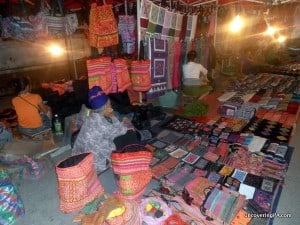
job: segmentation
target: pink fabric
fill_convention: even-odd
[[[175,42],[174,46],[175,50],[174,55],[174,64],[173,68],[172,85],[174,89],[179,88],[181,85],[181,66],[180,61],[181,61],[180,57],[181,53],[181,47],[182,43],[178,41],[179,42]]]

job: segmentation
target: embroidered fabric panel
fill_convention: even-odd
[[[90,32],[89,36],[90,46],[96,47],[97,48],[101,48],[110,46],[118,44],[119,40],[118,39],[118,28],[116,20],[113,13],[112,6],[113,5],[107,4],[108,5],[97,6],[96,4],[92,4],[91,6],[89,20],[90,21],[89,28],[89,32]]]
[[[130,54],[134,53],[135,49],[135,44],[136,40],[135,36],[136,20],[134,16],[130,15],[119,15],[118,29],[120,34],[121,34],[122,39],[123,51],[128,54]]]
[[[150,65],[150,60],[146,60],[144,61],[132,61],[131,66],[131,75],[130,73],[131,78],[132,86],[135,91],[147,91],[151,88],[151,84]]]
[[[163,24],[162,35],[162,39],[166,39],[170,36],[168,35],[169,33],[169,29],[171,28],[172,16],[173,13],[167,10],[166,10]]]
[[[168,67],[168,44],[166,40],[163,40],[154,38],[150,38],[149,41],[150,42],[149,47],[150,56],[151,64],[151,81],[152,85],[151,89],[147,92],[147,98],[155,98],[164,95],[166,90],[166,83]]]
[[[140,18],[140,28],[141,40],[144,40],[145,38],[148,25],[150,12],[151,6],[151,1],[147,0],[143,0],[141,1]]]

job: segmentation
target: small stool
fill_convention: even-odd
[[[23,139],[24,138],[27,138],[33,140],[53,140],[53,134],[51,128],[49,128],[47,129],[42,131],[31,135],[22,134]]]

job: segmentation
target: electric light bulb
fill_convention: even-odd
[[[241,17],[238,14],[233,20],[230,25],[230,31],[234,32],[234,33],[238,32],[242,29],[243,25],[243,21]]]
[[[51,44],[48,48],[48,50],[52,55],[56,56],[59,56],[63,54],[63,47],[62,49],[59,45],[53,44],[52,46]]]
[[[277,40],[279,43],[283,43],[286,39],[286,37],[281,35],[280,35]]]
[[[265,33],[268,35],[272,35],[271,36],[275,34],[276,30],[276,28],[269,26]]]

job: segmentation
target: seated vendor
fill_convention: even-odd
[[[12,99],[12,104],[16,112],[18,121],[18,131],[23,134],[30,136],[51,128],[52,124],[51,123],[51,108],[44,104],[42,99],[40,95],[31,93],[29,80],[25,77],[21,77],[13,81],[13,85],[17,91],[18,95]]]
[[[183,65],[183,93],[190,96],[200,96],[208,91],[212,89],[209,85],[209,81],[207,77],[208,70],[202,65],[198,63],[196,63],[197,55],[196,51],[192,50],[188,52],[187,57],[187,63]]]
[[[98,173],[102,172],[107,168],[110,158],[111,152],[128,144],[137,143],[137,138],[133,126],[131,127],[127,118],[118,118],[111,107],[111,103],[108,96],[105,94],[99,86],[95,86],[89,90],[89,106],[91,107],[91,111],[87,117],[84,120],[74,144],[72,151],[72,155],[74,155],[90,151],[94,153],[95,157],[95,167]]]

